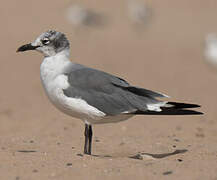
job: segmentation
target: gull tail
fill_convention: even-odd
[[[200,107],[200,105],[194,104],[183,103],[173,102],[167,102],[164,107],[160,107],[161,109],[161,111],[157,112],[158,111],[153,111],[147,110],[149,111],[143,111],[139,110],[135,112],[134,113],[134,114],[141,115],[200,115],[204,113],[198,111],[192,110],[187,109],[190,108],[196,108]]]

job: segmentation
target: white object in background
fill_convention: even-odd
[[[213,33],[209,33],[211,34],[208,34],[205,40],[205,50],[204,54],[207,62],[212,64],[213,65],[217,67],[217,35]]]
[[[68,7],[66,11],[66,17],[67,19],[72,25],[77,26],[83,26],[81,25],[90,26],[96,26],[104,24],[103,21],[104,20],[102,16],[100,14],[96,13],[89,9],[83,7],[79,5],[72,5]]]
[[[151,16],[152,12],[151,14],[151,9],[144,3],[140,2],[136,0],[129,0],[128,3],[128,12],[129,16],[133,23],[137,24],[146,25],[146,24],[149,20]]]

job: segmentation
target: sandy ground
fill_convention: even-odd
[[[153,9],[153,16],[147,26],[141,28],[133,25],[127,15],[127,1],[122,0],[80,1],[53,1],[31,0],[10,1],[2,0],[0,6],[1,33],[0,74],[1,89],[0,98],[0,180],[35,180],[108,179],[126,180],[137,179],[166,179],[217,180],[217,95],[217,70],[204,63],[203,50],[203,41],[206,34],[210,32],[217,32],[217,2],[212,0],[153,1],[149,0],[149,4]],[[71,53],[73,61],[106,71],[117,75],[128,80],[132,84],[165,93],[171,96],[173,101],[192,102],[200,104],[205,115],[201,116],[170,117],[166,116],[139,116],[120,123],[94,126],[93,156],[82,156],[84,139],[83,134],[84,127],[81,121],[67,116],[58,111],[49,103],[40,83],[39,72],[39,67],[43,57],[35,51],[17,55],[16,50],[19,46],[31,41],[42,32],[48,29],[54,29],[66,33],[71,43]],[[79,3],[105,16],[105,22],[102,26],[80,27],[73,27],[65,17],[65,9],[73,3]],[[139,152],[147,153],[143,156],[143,160],[130,158],[130,156],[135,156]]]

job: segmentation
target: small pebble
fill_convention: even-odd
[[[97,137],[95,137],[94,140],[96,142],[100,142],[99,138]]]
[[[163,172],[163,175],[168,175],[174,173],[171,171],[167,171]]]
[[[34,169],[33,172],[36,173],[39,171],[36,169]]]
[[[79,156],[83,157],[83,154],[79,154],[81,153],[77,154],[77,156]]]
[[[34,141],[32,140],[29,141],[30,143],[34,143]]]
[[[60,145],[62,143],[58,142],[57,145]]]
[[[179,142],[180,142],[180,140],[176,138],[175,137],[174,141]]]
[[[14,179],[16,180],[20,180],[20,177],[18,176]]]
[[[65,165],[69,166],[72,166],[72,163],[68,163]]]
[[[176,148],[176,145],[173,145],[173,148]]]
[[[176,159],[180,162],[184,161],[181,159],[180,159]]]

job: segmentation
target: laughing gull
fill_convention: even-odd
[[[199,105],[173,102],[161,101],[155,98],[163,98],[168,96],[163,94],[131,85],[123,79],[99,70],[98,70],[74,63],[69,60],[69,54],[70,46],[69,42],[64,34],[53,30],[50,30],[42,34],[33,42],[22,46],[16,51],[19,52],[30,50],[35,50],[42,53],[44,55],[44,59],[40,67],[40,75],[43,86],[48,97],[55,107],[64,113],[73,117],[81,119],[85,124],[85,137],[84,154],[91,154],[92,134],[92,125],[97,124],[118,122],[129,119],[135,115],[192,115],[203,114],[200,112],[185,109],[200,107]]]

